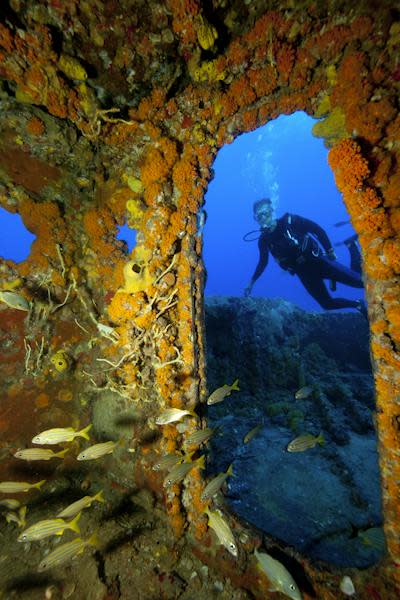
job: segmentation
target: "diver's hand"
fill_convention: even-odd
[[[245,297],[249,297],[251,294],[253,285],[252,287],[252,285],[248,285],[245,289],[244,291],[244,295]]]
[[[328,258],[333,261],[333,260],[337,260],[337,256],[333,248],[332,248],[326,253]]]

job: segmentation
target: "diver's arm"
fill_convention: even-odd
[[[258,245],[259,251],[259,260],[253,275],[250,280],[249,285],[244,289],[245,296],[249,296],[252,290],[252,288],[255,282],[261,275],[267,266],[269,257],[269,253],[267,240],[261,235],[259,239]]]
[[[295,223],[297,227],[303,234],[310,233],[314,235],[318,240],[324,249],[326,253],[334,258],[336,257],[333,249],[332,244],[327,234],[323,228],[313,221],[297,215],[293,215],[295,218]]]

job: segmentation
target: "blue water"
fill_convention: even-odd
[[[17,263],[21,262],[29,256],[32,242],[37,238],[24,225],[20,215],[10,213],[0,206],[0,256],[7,260],[12,260]],[[126,241],[128,251],[131,252],[136,243],[136,230],[129,228],[126,224],[118,228],[117,239]]]
[[[240,135],[232,144],[224,146],[219,152],[213,166],[215,175],[208,188],[205,207],[207,219],[204,229],[204,257],[207,273],[206,295],[222,295],[241,296],[253,273],[258,260],[257,242],[244,242],[243,235],[259,227],[252,217],[252,204],[261,197],[272,197],[276,203],[278,217],[287,212],[301,215],[316,222],[324,228],[333,244],[350,236],[354,231],[350,224],[339,228],[332,227],[334,223],[349,219],[342,197],[335,185],[334,178],[327,161],[328,150],[324,146],[323,141],[312,136],[311,130],[315,120],[300,111],[290,116],[282,116],[253,132]],[[322,311],[317,302],[307,294],[298,279],[280,268],[270,255],[268,267],[254,285],[252,295],[264,297],[281,297],[307,310]],[[338,284],[333,296],[359,299],[363,294],[362,290]],[[350,267],[349,254],[345,247],[336,248],[337,260]]]
[[[134,247],[135,247],[136,243],[136,230],[129,227],[126,224],[118,228],[117,239],[122,240],[126,242],[128,251],[131,252]]]
[[[36,238],[25,226],[20,215],[10,213],[0,206],[0,255],[3,259],[15,261],[17,263],[21,262],[29,256],[32,243]]]

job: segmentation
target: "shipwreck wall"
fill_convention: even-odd
[[[377,397],[376,414],[388,555],[382,564],[362,574],[384,593],[385,584],[400,585],[399,426],[400,307],[399,303],[400,227],[400,117],[398,113],[400,20],[390,3],[346,5],[341,3],[283,2],[211,2],[204,7],[195,0],[170,0],[165,3],[10,0],[5,6],[0,29],[0,73],[1,79],[0,204],[9,211],[19,213],[28,229],[37,236],[27,261],[17,264],[7,259],[0,262],[1,288],[21,294],[30,304],[29,314],[1,303],[0,365],[4,400],[0,429],[7,442],[17,444],[44,427],[88,422],[104,401],[117,412],[135,410],[137,420],[127,434],[138,453],[123,468],[125,481],[131,477],[154,490],[164,504],[177,537],[187,532],[195,541],[194,550],[207,562],[207,526],[200,494],[204,486],[200,470],[194,469],[182,485],[173,485],[164,493],[160,476],[149,468],[157,453],[173,453],[199,424],[195,418],[188,419],[186,429],[155,426],[154,421],[162,406],[194,409],[206,397],[203,307],[202,239],[197,233],[197,212],[201,208],[218,148],[281,114],[302,110],[321,119],[313,130],[331,147],[328,160],[362,246]],[[300,559],[318,597],[336,598],[330,589],[338,574],[323,573],[304,558]],[[261,589],[258,579],[222,556],[215,562],[240,588]],[[116,238],[117,227],[125,223],[138,230],[136,246],[130,255]],[[10,461],[1,465],[2,480],[13,474]]]

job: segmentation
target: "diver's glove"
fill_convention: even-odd
[[[337,258],[337,256],[333,248],[330,248],[327,252],[326,254],[329,259],[332,260],[336,260]]]

